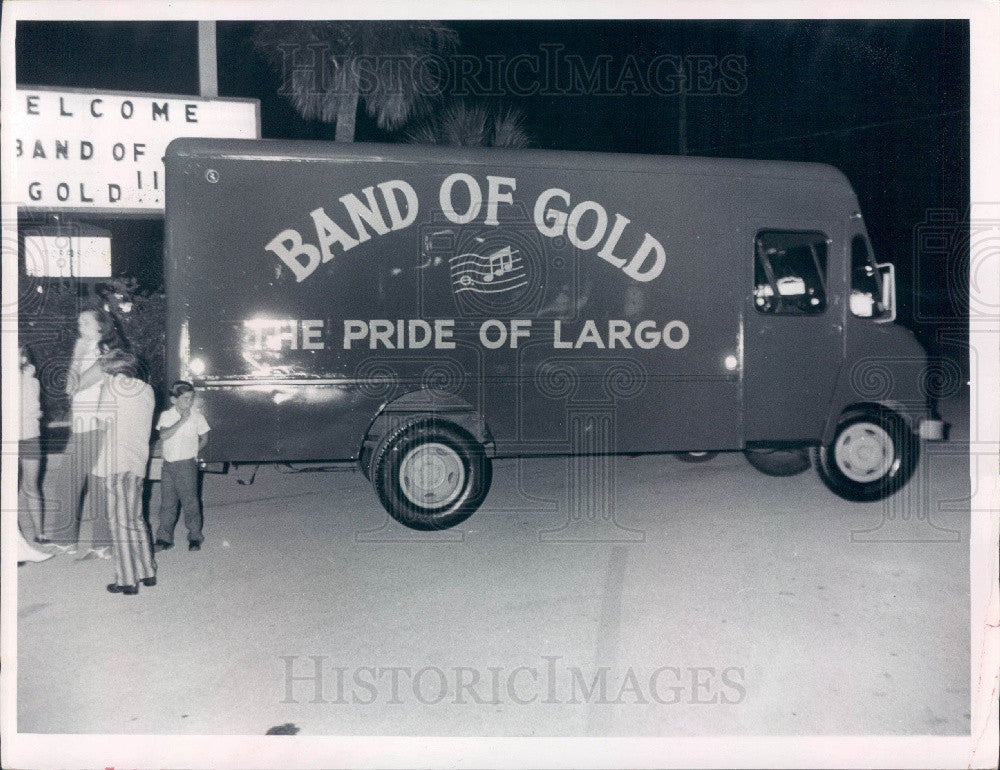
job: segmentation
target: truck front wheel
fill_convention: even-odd
[[[829,489],[842,498],[858,502],[869,502],[883,499],[895,493],[907,482],[915,469],[919,455],[919,443],[904,421],[894,412],[876,407],[848,411],[842,416],[831,445],[813,448],[815,463],[820,476]]]
[[[481,444],[459,428],[447,423],[429,420],[400,428],[381,444],[374,457],[372,481],[383,505],[392,517],[406,526],[420,530],[439,530],[455,526],[471,516],[481,505],[489,490],[492,477],[492,465]]]

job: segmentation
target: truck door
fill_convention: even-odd
[[[744,325],[744,438],[746,442],[814,441],[820,438],[843,357],[843,258],[834,248],[842,249],[842,241],[830,239],[839,229],[837,225],[828,223],[800,229],[755,228],[746,256],[752,265]]]

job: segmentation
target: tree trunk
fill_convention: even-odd
[[[357,111],[359,100],[359,88],[357,83],[352,83],[350,92],[343,94],[339,100],[335,133],[335,140],[339,142],[353,142],[355,137]]]

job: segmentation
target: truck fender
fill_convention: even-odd
[[[851,410],[867,408],[876,406],[893,412],[901,417],[913,433],[918,433],[920,419],[924,416],[926,409],[915,412],[912,407],[908,407],[903,403],[889,399],[883,399],[875,401],[861,401],[845,405],[837,414],[831,414],[831,419],[828,419],[823,433],[822,444],[828,446],[833,443],[836,434],[836,430],[841,421],[842,416]]]
[[[468,402],[452,393],[434,389],[422,389],[407,393],[383,405],[372,420],[366,432],[359,454],[359,464],[366,477],[371,478],[371,462],[379,446],[386,436],[396,433],[401,427],[431,418],[448,422],[457,426],[483,445],[488,457],[493,457],[495,448],[493,438],[483,415]]]

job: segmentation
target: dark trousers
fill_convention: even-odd
[[[156,539],[172,544],[174,537],[174,531],[178,518],[178,502],[183,509],[185,525],[188,531],[188,540],[200,542],[202,538],[202,515],[198,492],[198,472],[196,460],[191,459],[174,462],[163,461],[161,479],[161,504]]]
[[[116,581],[118,585],[136,585],[139,580],[154,577],[156,569],[148,533],[142,514],[142,498],[143,478],[130,473],[110,475],[103,480],[107,498],[107,507],[113,539],[113,547],[116,569]]]

